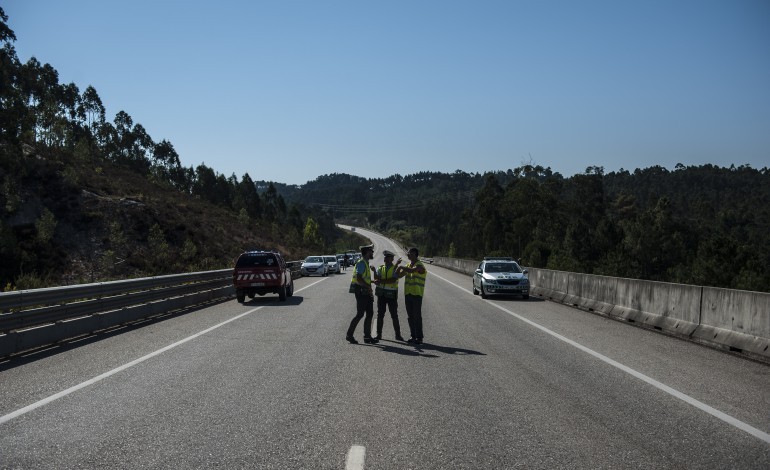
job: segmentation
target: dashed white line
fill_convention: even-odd
[[[363,470],[365,461],[365,454],[366,452],[365,447],[357,445],[353,445],[348,452],[346,460],[346,470]]]
[[[220,327],[239,319],[265,307],[266,306],[260,306],[197,333],[137,359],[62,391],[15,411],[0,417],[0,425],[72,393],[102,380],[172,349],[180,345],[199,337]],[[321,279],[294,292],[300,292],[311,287],[326,279]]]
[[[685,402],[741,430],[758,438],[766,443],[770,443],[770,435],[754,427],[670,387],[658,381],[576,342],[565,337],[547,328],[517,314],[489,300],[484,300],[489,304],[538,329],[576,348],[653,386],[664,392]],[[430,274],[472,295],[472,292],[434,273]]]

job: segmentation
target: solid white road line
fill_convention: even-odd
[[[204,330],[130,362],[62,391],[20,409],[0,417],[0,424],[2,424],[70,394],[76,391],[98,382],[102,380],[172,349],[229,323],[239,319],[265,307],[266,306],[260,306]],[[294,292],[300,292],[311,287],[326,279],[322,279]]]
[[[530,320],[519,315],[489,300],[483,301],[542,331],[574,347],[653,386],[741,430],[758,438],[766,443],[770,443],[770,434],[762,431],[691,397],[641,373],[607,357]],[[471,291],[456,284],[434,273],[430,274],[454,286],[463,291],[473,295]]]
[[[363,470],[365,461],[365,447],[356,445],[353,445],[350,449],[347,455],[346,462],[345,470]]]

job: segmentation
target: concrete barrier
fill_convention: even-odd
[[[443,267],[472,276],[476,269],[478,268],[480,261],[440,257],[434,257],[432,264]]]
[[[703,291],[700,324],[693,333],[693,338],[706,342],[711,342],[725,345],[732,349],[770,358],[770,294],[708,287],[704,287]]]
[[[529,269],[530,291],[532,295],[536,295],[553,300],[561,302],[565,299],[568,294],[569,278],[568,273],[550,270],[538,269]]]
[[[701,287],[677,284],[620,278],[617,278],[617,289],[613,307],[608,315],[624,320],[638,323],[642,326],[663,330],[676,335],[689,337],[699,324],[699,319]]]
[[[617,287],[618,279],[609,277],[593,275],[586,275],[569,272],[567,294],[562,302],[576,305],[591,311],[596,311],[605,314],[610,314],[616,302]]]
[[[650,281],[557,271],[538,268],[528,268],[531,294],[581,308],[719,348],[732,350],[770,363],[770,294],[763,293]],[[436,257],[433,264],[467,274],[472,275],[480,261]]]

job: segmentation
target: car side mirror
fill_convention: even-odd
[[[524,269],[523,272],[523,274],[527,275],[529,272],[527,269]]]
[[[482,270],[481,269],[477,269],[476,268],[475,273],[480,274],[482,273]]]

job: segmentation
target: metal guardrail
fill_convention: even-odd
[[[234,292],[232,277],[233,269],[218,270],[96,283],[0,293],[0,357],[43,346],[152,316],[188,307],[205,302],[233,296]],[[301,261],[286,262],[293,279],[301,277]]]
[[[193,283],[226,278],[232,283],[232,268],[223,270],[171,275],[87,284],[28,290],[16,291],[0,293],[0,312],[4,313],[13,310],[19,310],[41,305],[61,304],[78,299],[91,299],[151,289],[159,289],[186,283]]]
[[[55,343],[145,318],[185,308],[205,302],[233,296],[232,269],[221,270],[71,286],[0,293],[0,341],[0,357]]]

